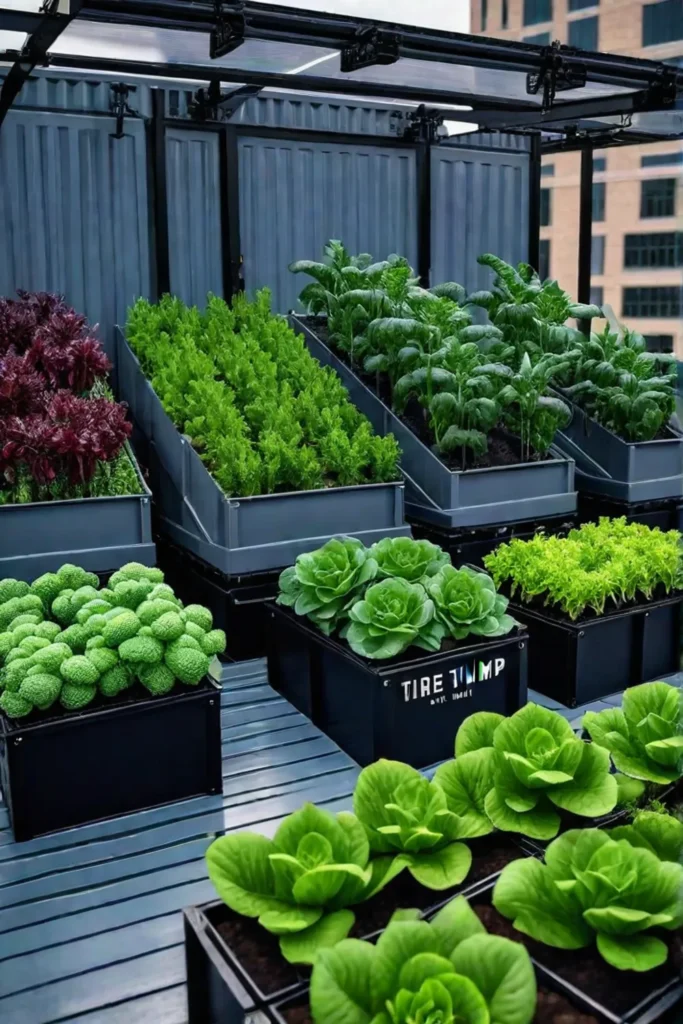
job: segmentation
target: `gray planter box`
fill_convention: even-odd
[[[397,439],[402,451],[401,463],[406,483],[406,512],[420,521],[446,528],[488,525],[535,519],[572,512],[576,510],[576,494],[574,490],[574,463],[555,448],[551,449],[555,458],[543,462],[452,472],[316,335],[303,318],[291,314],[290,319],[293,328],[304,336],[309,351],[323,364],[331,367],[339,374],[357,407],[368,417],[376,431],[383,435],[391,432]]]
[[[293,563],[299,554],[317,548],[335,535],[351,535],[369,545],[386,536],[410,536],[410,530],[404,521],[404,483],[372,484],[239,498],[227,498],[192,447],[172,423],[119,328],[116,333],[117,380],[121,399],[128,403],[134,426],[134,442],[149,473],[161,527],[170,539],[229,576],[281,568]]]
[[[556,442],[559,448],[576,461],[578,490],[604,495],[628,502],[639,502],[683,496],[683,436],[667,427],[668,438],[644,442],[628,443],[590,418],[571,402],[573,412],[572,419],[567,427],[557,433]],[[568,401],[567,396],[558,392],[564,400]]]
[[[29,582],[46,572],[56,571],[63,563],[74,563],[89,571],[105,573],[119,568],[131,560],[148,565],[155,565],[156,554],[151,525],[151,494],[144,481],[131,451],[128,450],[136,469],[142,493],[137,495],[91,498],[0,506],[0,578],[11,577]]]

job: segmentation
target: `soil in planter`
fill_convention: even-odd
[[[411,398],[402,414],[394,413],[425,445],[434,451],[449,470],[458,471],[508,466],[524,463],[548,461],[555,457],[550,453],[540,454],[532,451],[527,458],[522,455],[520,439],[502,428],[495,428],[488,436],[488,451],[476,457],[470,449],[458,450],[451,453],[441,453],[436,449],[434,434],[417,399]],[[313,321],[315,333],[320,340],[329,347],[384,404],[391,408],[391,389],[388,374],[367,374],[357,365],[352,363],[348,353],[337,347],[330,338],[326,319],[308,318],[308,322]]]
[[[559,994],[539,987],[536,1010],[533,1020],[533,1024],[597,1024],[597,1018],[583,1013],[575,1008],[565,997]],[[288,1024],[314,1024],[308,1001],[308,993],[291,1006],[280,1010],[281,1017]]]
[[[470,841],[473,857],[472,869],[463,883],[449,890],[437,891],[428,889],[416,882],[405,870],[384,889],[370,900],[351,908],[356,916],[356,921],[350,933],[351,937],[362,938],[372,935],[384,928],[396,909],[416,908],[425,911],[446,902],[449,898],[473,884],[501,871],[506,864],[526,854],[504,834],[495,834]],[[303,965],[291,965],[281,956],[278,938],[261,927],[255,920],[240,916],[226,907],[220,909],[220,921],[215,924],[216,929],[245,972],[266,997],[270,998],[307,979],[311,972]]]
[[[489,904],[475,904],[474,909],[489,933],[500,935],[522,943],[537,962],[550,970],[616,1015],[623,1015],[634,1008],[652,993],[663,987],[679,974],[683,965],[683,938],[679,933],[661,932],[660,936],[670,948],[669,960],[660,967],[645,973],[617,970],[603,960],[594,945],[580,950],[559,949],[539,943],[514,928],[512,923]]]

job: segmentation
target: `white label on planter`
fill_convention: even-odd
[[[501,657],[485,661],[473,661],[445,671],[401,681],[400,685],[405,702],[422,698],[429,698],[431,704],[444,703],[449,699],[454,700],[473,695],[471,687],[475,683],[496,678],[505,669],[505,659]]]

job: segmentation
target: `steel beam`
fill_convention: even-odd
[[[581,151],[580,203],[579,220],[578,269],[578,302],[585,304],[590,304],[592,247],[593,209],[593,146],[588,142]],[[580,327],[587,334],[590,329],[590,321],[582,321]]]

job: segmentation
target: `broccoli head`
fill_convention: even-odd
[[[86,644],[89,638],[84,626],[74,623],[59,634],[55,640],[68,644],[74,652],[83,652]]]
[[[14,627],[14,623],[11,631],[15,642],[15,646],[18,646],[21,641],[28,637],[35,636],[35,624],[23,623]]]
[[[137,635],[141,627],[140,621],[133,611],[128,610],[119,615],[107,620],[102,632],[106,646],[113,648],[118,648],[121,644]]]
[[[115,697],[123,690],[130,686],[132,679],[131,675],[127,667],[122,663],[121,663],[105,671],[99,679],[98,686],[102,694],[107,697]]]
[[[98,637],[102,637],[103,631],[107,621],[103,615],[99,614],[94,614],[81,626],[89,640]]]
[[[11,631],[8,631],[0,633],[0,664],[4,659],[16,645],[18,642]]]
[[[60,666],[60,674],[66,682],[78,687],[93,687],[99,678],[100,673],[93,663],[89,659],[83,655],[76,655],[64,660]]]
[[[105,644],[104,637],[100,634],[94,636],[89,638],[86,643],[85,650],[87,652],[93,649],[98,649],[106,646]]]
[[[33,635],[42,637],[48,640],[52,643],[61,631],[61,627],[57,623],[49,621],[43,621],[36,625]]]
[[[22,625],[36,625],[43,621],[43,616],[42,612],[37,612],[24,612],[11,621],[8,627],[9,631],[13,631],[18,627]]]
[[[46,573],[32,582],[30,589],[31,592],[40,598],[46,611],[49,610],[53,602],[64,586],[58,575],[54,573]]]
[[[99,593],[98,596],[82,605],[79,609],[76,615],[76,622],[80,624],[85,624],[92,617],[96,615],[102,615],[111,610],[113,606],[111,602],[105,599]]]
[[[177,648],[180,647],[186,647],[197,651],[201,651],[201,646],[199,640],[185,633],[175,641],[173,641],[173,646]]]
[[[138,636],[154,636],[151,626],[142,626],[139,631]]]
[[[84,586],[89,585],[95,588],[99,587],[99,581],[96,574],[88,572],[79,567],[69,563],[66,563],[58,570],[57,575],[60,581],[60,590],[70,589],[74,591]]]
[[[207,674],[211,660],[201,651],[182,645],[181,638],[167,647],[164,659],[166,665],[178,680],[189,685],[196,685]]]
[[[98,689],[94,686],[76,685],[66,682],[62,687],[60,698],[61,705],[67,710],[71,711],[78,710],[88,705],[94,698]]]
[[[117,652],[107,647],[102,647],[86,650],[86,657],[95,667],[100,674],[102,674],[115,667],[119,662],[119,656]]]
[[[76,591],[70,589],[66,589],[61,591],[52,603],[51,612],[54,618],[63,625],[70,625],[73,621],[77,609],[72,609],[71,598]]]
[[[208,608],[197,604],[190,604],[184,609],[188,622],[193,622],[201,628],[205,633],[212,629],[213,623],[212,615]]]
[[[116,584],[113,591],[114,600],[116,604],[134,610],[142,603],[153,589],[153,584],[145,580],[136,581],[132,580],[122,580]]]
[[[11,578],[0,579],[0,605],[12,599],[18,599],[26,596],[30,590],[28,583]]]
[[[18,693],[5,690],[0,697],[0,707],[9,718],[18,718],[28,715],[33,709],[33,705],[18,694]]]
[[[129,562],[111,575],[109,582],[109,586],[114,587],[119,582],[125,580],[139,581],[144,580],[156,585],[163,582],[164,576],[162,569],[146,566],[137,562]]]
[[[177,607],[183,606],[179,599],[175,594],[172,588],[167,583],[158,583],[151,592],[149,596],[150,601],[159,599],[168,601],[172,603]]]
[[[15,660],[10,664],[6,664],[0,675],[1,681],[5,689],[11,692],[16,692],[31,666],[31,661],[29,657],[25,656]]]
[[[161,662],[164,652],[164,645],[154,638],[146,636],[137,636],[122,642],[118,649],[121,660],[131,663],[155,664]]]
[[[104,613],[104,618],[108,621],[132,610],[121,606],[116,605],[108,611]]]
[[[201,641],[206,634],[204,630],[201,627],[191,620],[187,620],[185,623],[185,627],[184,631],[186,635],[192,637],[199,642],[201,647]]]
[[[10,666],[14,661],[29,657],[29,652],[19,649],[19,643],[9,652],[5,659],[5,666]]]
[[[40,666],[42,671],[49,674],[57,674],[62,663],[73,655],[71,648],[65,643],[56,642],[33,653],[31,657],[31,661],[33,665]]]
[[[26,651],[28,656],[43,648],[50,646],[49,641],[41,637],[29,636],[21,640],[18,646],[17,650]]]
[[[210,657],[223,653],[226,647],[227,641],[225,632],[220,629],[213,629],[203,635],[199,642],[203,653]]]
[[[63,683],[62,679],[54,675],[44,672],[26,676],[20,685],[18,695],[22,698],[41,710],[45,710],[55,703],[61,692]]]
[[[150,625],[157,619],[167,613],[178,613],[178,605],[172,602],[162,598],[154,598],[149,597],[137,608],[136,613],[144,625]]]
[[[173,688],[175,681],[175,677],[172,671],[164,664],[147,665],[140,670],[139,677],[141,684],[154,696],[158,696],[166,694]]]
[[[159,640],[167,643],[178,639],[185,631],[185,625],[180,615],[176,612],[166,612],[157,619],[154,620],[151,625],[152,634]]]
[[[0,631],[6,630],[7,628],[16,618],[24,613],[42,613],[42,603],[39,597],[29,593],[21,597],[15,597],[11,598],[0,605]]]

